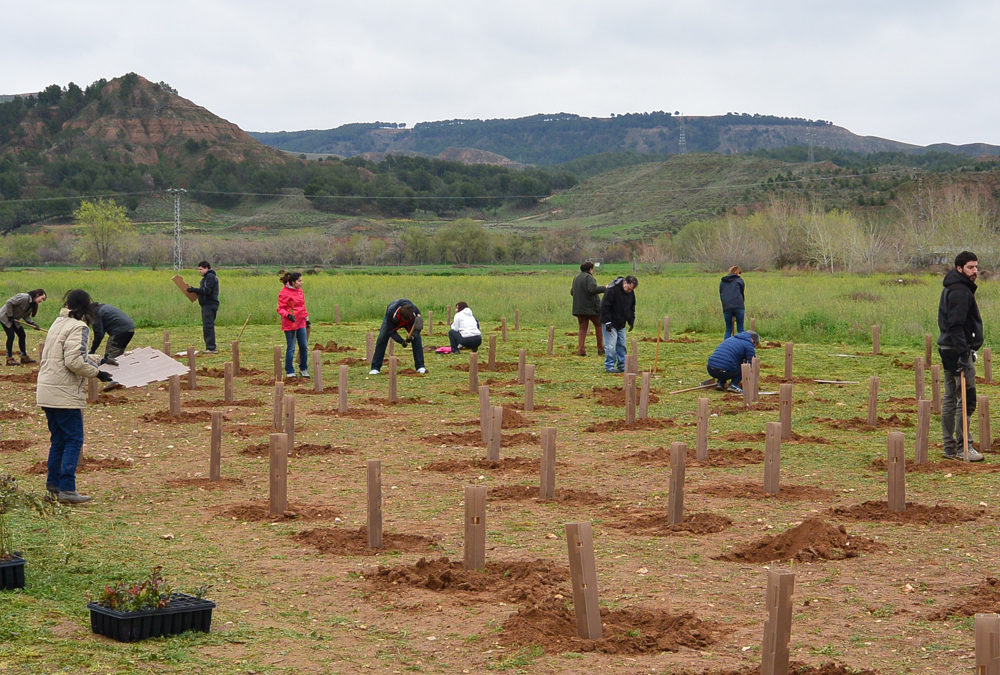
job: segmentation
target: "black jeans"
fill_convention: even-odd
[[[742,370],[739,368],[733,371],[727,371],[709,366],[707,369],[709,375],[714,378],[723,386],[729,381],[736,386],[741,386]]]
[[[203,334],[206,350],[216,350],[215,320],[218,309],[218,305],[201,305],[203,328]]]
[[[104,357],[106,359],[114,359],[123,354],[134,335],[133,331],[126,331],[109,336]]]
[[[12,351],[15,334],[17,337],[20,351],[22,355],[26,354],[26,335],[23,327],[18,324],[12,323],[10,328],[0,323],[3,328],[6,335],[6,349],[8,357],[12,356]]]
[[[453,329],[449,331],[449,340],[452,351],[456,351],[460,348],[469,349],[476,352],[482,343],[482,335],[462,337],[460,332]]]

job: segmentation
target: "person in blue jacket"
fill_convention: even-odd
[[[736,393],[742,393],[741,383],[742,379],[741,364],[751,362],[755,355],[755,347],[760,346],[760,337],[755,331],[743,331],[723,340],[708,359],[707,368],[709,375],[717,380],[719,390],[724,390],[728,381],[728,391]]]
[[[719,290],[724,317],[726,325],[724,339],[731,337],[735,333],[743,332],[744,328],[745,306],[745,283],[741,276],[742,271],[738,264],[730,267],[727,275],[721,278]],[[733,326],[734,320],[736,324],[735,332]]]

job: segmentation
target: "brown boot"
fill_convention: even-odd
[[[6,361],[6,365],[9,366],[14,366],[19,365],[19,362],[12,356],[7,356]]]
[[[36,360],[32,359],[29,355],[25,354],[21,354],[20,359],[20,364],[27,364],[36,363]]]

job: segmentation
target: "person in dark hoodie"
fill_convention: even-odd
[[[948,459],[967,460],[963,445],[968,441],[968,461],[983,461],[983,455],[972,447],[972,439],[963,438],[962,415],[960,411],[961,395],[961,377],[965,376],[966,412],[969,419],[976,408],[975,353],[984,343],[983,324],[975,298],[978,261],[975,253],[964,251],[956,256],[953,267],[945,275],[939,304],[938,321],[940,332],[937,344],[944,371],[945,388],[941,415],[943,442],[943,456]]]
[[[187,292],[197,294],[199,303],[201,307],[203,327],[203,335],[207,353],[216,354],[217,350],[215,331],[215,321],[219,306],[219,282],[215,271],[211,269],[211,263],[202,260],[198,265],[198,270],[202,277],[199,287],[188,287]]]
[[[719,290],[726,327],[724,339],[731,337],[734,333],[744,332],[745,302],[745,283],[741,276],[742,269],[737,265],[730,267],[727,275],[721,278]],[[734,319],[736,323],[736,330],[733,329]]]
[[[113,360],[124,353],[135,333],[135,325],[133,321],[125,312],[118,308],[107,304],[95,303],[92,326],[93,340],[89,353],[95,354],[107,333],[108,339],[104,356],[101,362],[103,364]]]
[[[387,308],[376,342],[372,359],[369,375],[379,375],[383,363],[385,352],[390,338],[405,347],[412,343],[415,369],[420,374],[426,373],[421,335],[423,320],[417,307],[407,299],[403,298],[390,303]],[[401,329],[407,332],[407,337],[403,338],[397,333]]]
[[[600,319],[604,330],[605,372],[624,372],[627,349],[627,339],[626,324],[629,330],[633,329],[635,318],[635,297],[634,290],[638,284],[636,277],[630,275],[623,278],[619,277],[606,287],[600,310]]]
[[[742,394],[741,382],[742,378],[741,365],[752,361],[755,355],[755,347],[760,345],[760,337],[755,331],[744,331],[723,340],[708,359],[707,368],[709,375],[717,380],[717,389]]]

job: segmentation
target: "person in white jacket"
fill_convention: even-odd
[[[89,294],[76,288],[66,294],[63,307],[49,329],[40,362],[36,387],[36,402],[45,413],[51,437],[46,487],[52,498],[66,504],[78,504],[90,501],[92,497],[77,493],[75,475],[84,440],[82,410],[86,407],[87,391],[87,378],[95,377],[105,382],[111,381],[112,377],[109,372],[99,371],[97,358],[88,354],[90,339],[90,325],[93,321],[95,310]]]
[[[466,302],[457,302],[456,307],[456,313],[449,332],[449,337],[452,353],[457,353],[463,348],[477,351],[482,342],[482,337],[479,324]]]

